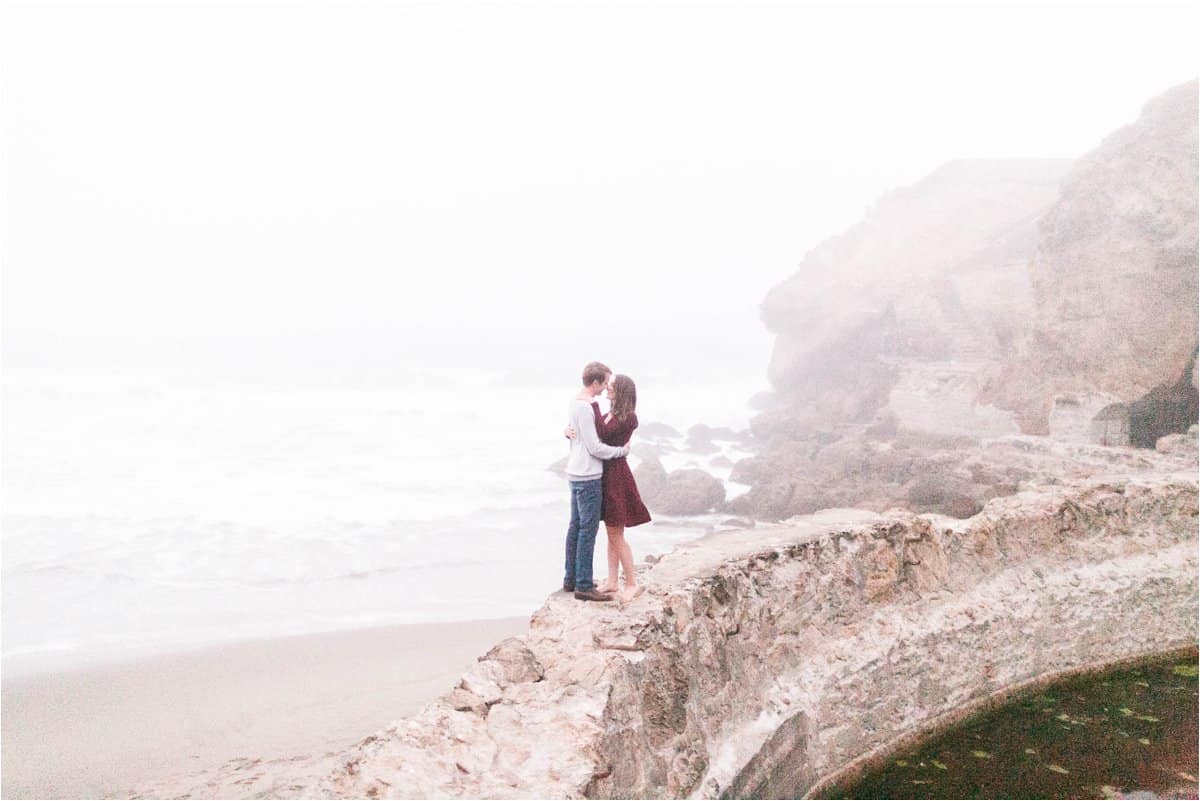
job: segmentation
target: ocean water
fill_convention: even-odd
[[[567,452],[562,430],[574,383],[520,380],[499,370],[418,369],[382,382],[278,384],[106,375],[71,375],[5,372],[3,401],[2,657],[5,675],[57,670],[222,642],[401,623],[507,617],[532,613],[561,582],[563,536],[569,511],[565,480],[546,469]],[[743,428],[752,413],[745,401],[761,387],[752,375],[738,381],[722,374],[719,381],[653,378],[639,382],[639,416],[685,429],[696,422]],[[631,531],[629,538],[638,560],[703,534],[713,519],[664,520]],[[693,464],[726,479],[729,470],[709,466],[712,459],[745,455],[731,447],[717,454],[669,453],[667,469]],[[603,530],[597,548],[597,573],[604,574]],[[730,496],[745,489],[729,483]]]

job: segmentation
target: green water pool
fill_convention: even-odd
[[[915,748],[892,756],[878,769],[859,776],[850,783],[833,787],[822,797],[854,799],[883,798],[945,799],[954,798],[1197,798],[1197,661],[1195,655],[1153,660],[1133,667],[1066,680],[1038,693],[1022,697],[1001,708],[970,719]]]

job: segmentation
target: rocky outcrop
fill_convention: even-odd
[[[1183,431],[1198,417],[1195,365],[1197,342],[1197,83],[1192,81],[1149,103],[1140,120],[1116,133],[1069,169],[1061,162],[956,162],[881,201],[859,225],[813,250],[793,276],[770,292],[762,306],[763,320],[777,338],[768,374],[776,390],[753,423],[756,456],[734,470],[734,479],[753,485],[725,511],[774,519],[839,504],[883,510],[891,505],[964,517],[1020,485],[1025,467],[994,462],[988,441],[1025,431],[1072,442],[1151,447],[1164,434]]]
[[[1008,689],[1081,668],[1196,644],[1197,631],[1197,481],[1191,469],[1126,479],[1072,483],[994,500],[975,519],[959,523],[935,516],[837,510],[775,526],[714,534],[669,553],[639,577],[647,592],[626,606],[583,604],[557,593],[533,616],[528,634],[503,642],[481,658],[453,689],[421,711],[327,760],[293,765],[288,780],[264,786],[248,766],[196,787],[196,795],[242,796],[250,786],[259,795],[298,797],[799,797],[839,772]]]
[[[736,499],[726,511],[772,519],[842,505],[879,509],[898,505],[968,517],[997,492],[995,486],[966,488],[950,475],[966,468],[937,444],[951,440],[950,450],[980,437],[1018,433],[1012,414],[978,402],[979,380],[997,367],[1032,308],[1027,264],[1034,251],[1038,219],[1052,203],[1068,164],[1054,161],[967,161],[950,163],[916,185],[885,196],[860,224],[811,251],[793,276],[770,292],[762,306],[763,321],[777,336],[768,374],[775,388],[768,407],[751,422],[757,453],[752,463],[737,466],[732,480],[752,484],[751,492]]]
[[[793,276],[772,290],[762,304],[762,320],[777,337],[768,374],[779,395],[775,400],[781,421],[824,429],[841,422],[866,421],[887,404],[894,388],[906,381],[907,364],[997,359],[1021,325],[1030,305],[1027,263],[1034,250],[1037,220],[1055,199],[1067,163],[1054,161],[965,161],[949,163],[916,185],[884,196],[861,224],[810,251]],[[977,432],[976,420],[963,423]]]
[[[1196,488],[1193,477],[1085,486],[997,501],[969,525],[957,527],[906,515],[825,517],[753,537],[737,531],[667,556],[645,575],[651,596],[624,609],[586,607],[557,596],[534,616],[517,673],[491,655],[464,677],[464,686],[479,687],[488,712],[456,711],[438,703],[346,756],[353,769],[339,769],[319,784],[320,794],[341,796],[564,797],[758,797],[766,785],[796,796],[855,760],[1004,687],[1063,670],[1196,643]]]
[[[653,440],[659,440],[677,438],[683,436],[680,432],[665,423],[654,421],[643,424],[639,426],[638,433],[639,437],[644,437]]]
[[[1035,314],[1002,372],[991,380],[983,396],[989,401],[1018,411],[1025,430],[1045,434],[1054,396],[1064,393],[1105,392],[1128,404],[1162,386],[1172,386],[1185,370],[1197,344],[1197,184],[1200,179],[1197,144],[1198,84],[1192,80],[1149,102],[1136,122],[1112,134],[1094,151],[1080,159],[1063,182],[1062,193],[1042,221],[1030,271]],[[1195,396],[1195,376],[1184,378]]]
[[[1198,433],[1197,426],[1193,424],[1185,434],[1173,434],[1160,438],[1156,444],[1156,449],[1159,453],[1175,455],[1180,454],[1190,455],[1197,453],[1197,445]]]
[[[725,499],[725,488],[721,481],[700,469],[682,469],[668,473],[664,484],[659,492],[650,496],[646,501],[649,508],[670,515],[680,515],[701,514],[712,510],[721,505]]]
[[[777,520],[826,508],[853,507],[882,511],[895,507],[965,519],[977,513],[989,500],[1024,490],[1058,483],[1065,478],[1080,479],[1119,471],[1130,476],[1160,470],[1159,461],[1144,451],[1017,435],[980,440],[904,432],[877,433],[867,428],[846,431],[840,436],[814,435],[801,439],[778,438],[766,444],[758,454],[734,465],[732,480],[752,485],[750,491],[723,505],[727,513]]]
[[[699,469],[684,469],[667,472],[660,461],[647,453],[634,472],[640,495],[650,511],[670,515],[692,515],[706,513],[721,505],[725,499],[725,488],[720,480]]]

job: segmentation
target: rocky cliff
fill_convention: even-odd
[[[763,320],[777,338],[768,373],[776,390],[771,405],[753,421],[756,456],[736,465],[732,478],[753,488],[726,506],[726,511],[773,520],[840,504],[879,510],[894,506],[967,517],[991,498],[1016,491],[1030,474],[997,455],[987,440],[1022,430],[1067,441],[1152,446],[1164,434],[1186,430],[1198,417],[1194,368],[1197,339],[1197,83],[1190,82],[1149,103],[1138,121],[1117,132],[1073,166],[1057,162],[955,162],[914,186],[886,196],[862,223],[811,252],[794,275],[769,293],[762,305]]]
[[[969,522],[892,510],[885,515],[843,509],[749,531],[726,531],[680,548],[641,571],[646,594],[623,607],[580,603],[558,592],[532,617],[529,633],[494,646],[455,686],[418,714],[366,738],[351,750],[316,760],[237,764],[188,786],[189,797],[521,798],[801,797],[837,774],[1004,694],[1073,671],[1178,648],[1194,648],[1197,635],[1197,495],[1195,438],[1175,437],[1135,467],[1124,462],[1128,451],[1105,449],[1118,476],[1102,476],[1103,452],[1094,452],[1090,477],[995,500]],[[1017,440],[1063,461],[1063,475],[1076,460],[1062,446],[1026,436]]]
[[[908,363],[972,362],[995,358],[1010,343],[1031,306],[1027,262],[1033,251],[1037,221],[1056,197],[1066,162],[964,161],[946,165],[918,184],[883,197],[862,223],[811,251],[793,276],[771,291],[762,304],[762,320],[777,337],[768,374],[779,396],[780,406],[759,427],[791,429],[828,428],[839,423],[868,421],[886,404],[893,389],[905,380]]]
[[[977,482],[955,453],[981,436],[1015,433],[1018,429],[1011,413],[977,402],[980,378],[997,367],[1033,309],[1028,266],[1034,251],[1038,221],[1055,199],[1067,162],[967,161],[948,164],[918,184],[886,195],[858,226],[812,250],[793,276],[771,291],[762,305],[763,320],[776,337],[769,373],[775,392],[768,407],[752,422],[756,454],[733,468],[732,479],[753,487],[726,507],[730,513],[772,520],[838,505],[880,510],[895,506],[969,516],[1005,487],[1016,487],[1011,480]]]
[[[991,380],[983,395],[987,400],[1018,411],[1026,431],[1048,434],[1056,395],[1102,396],[1099,403],[1133,403],[1160,387],[1195,384],[1190,361],[1197,345],[1197,276],[1198,85],[1192,80],[1147,103],[1138,121],[1108,136],[1098,148],[1080,159],[1063,182],[1061,194],[1042,219],[1030,272],[1034,302],[1034,315],[999,375]],[[1148,445],[1168,430],[1148,434]]]

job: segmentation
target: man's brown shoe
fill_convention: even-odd
[[[613,600],[612,596],[607,594],[601,593],[593,589],[594,590],[582,591],[576,590],[574,593],[574,599],[585,601],[606,602]]]

